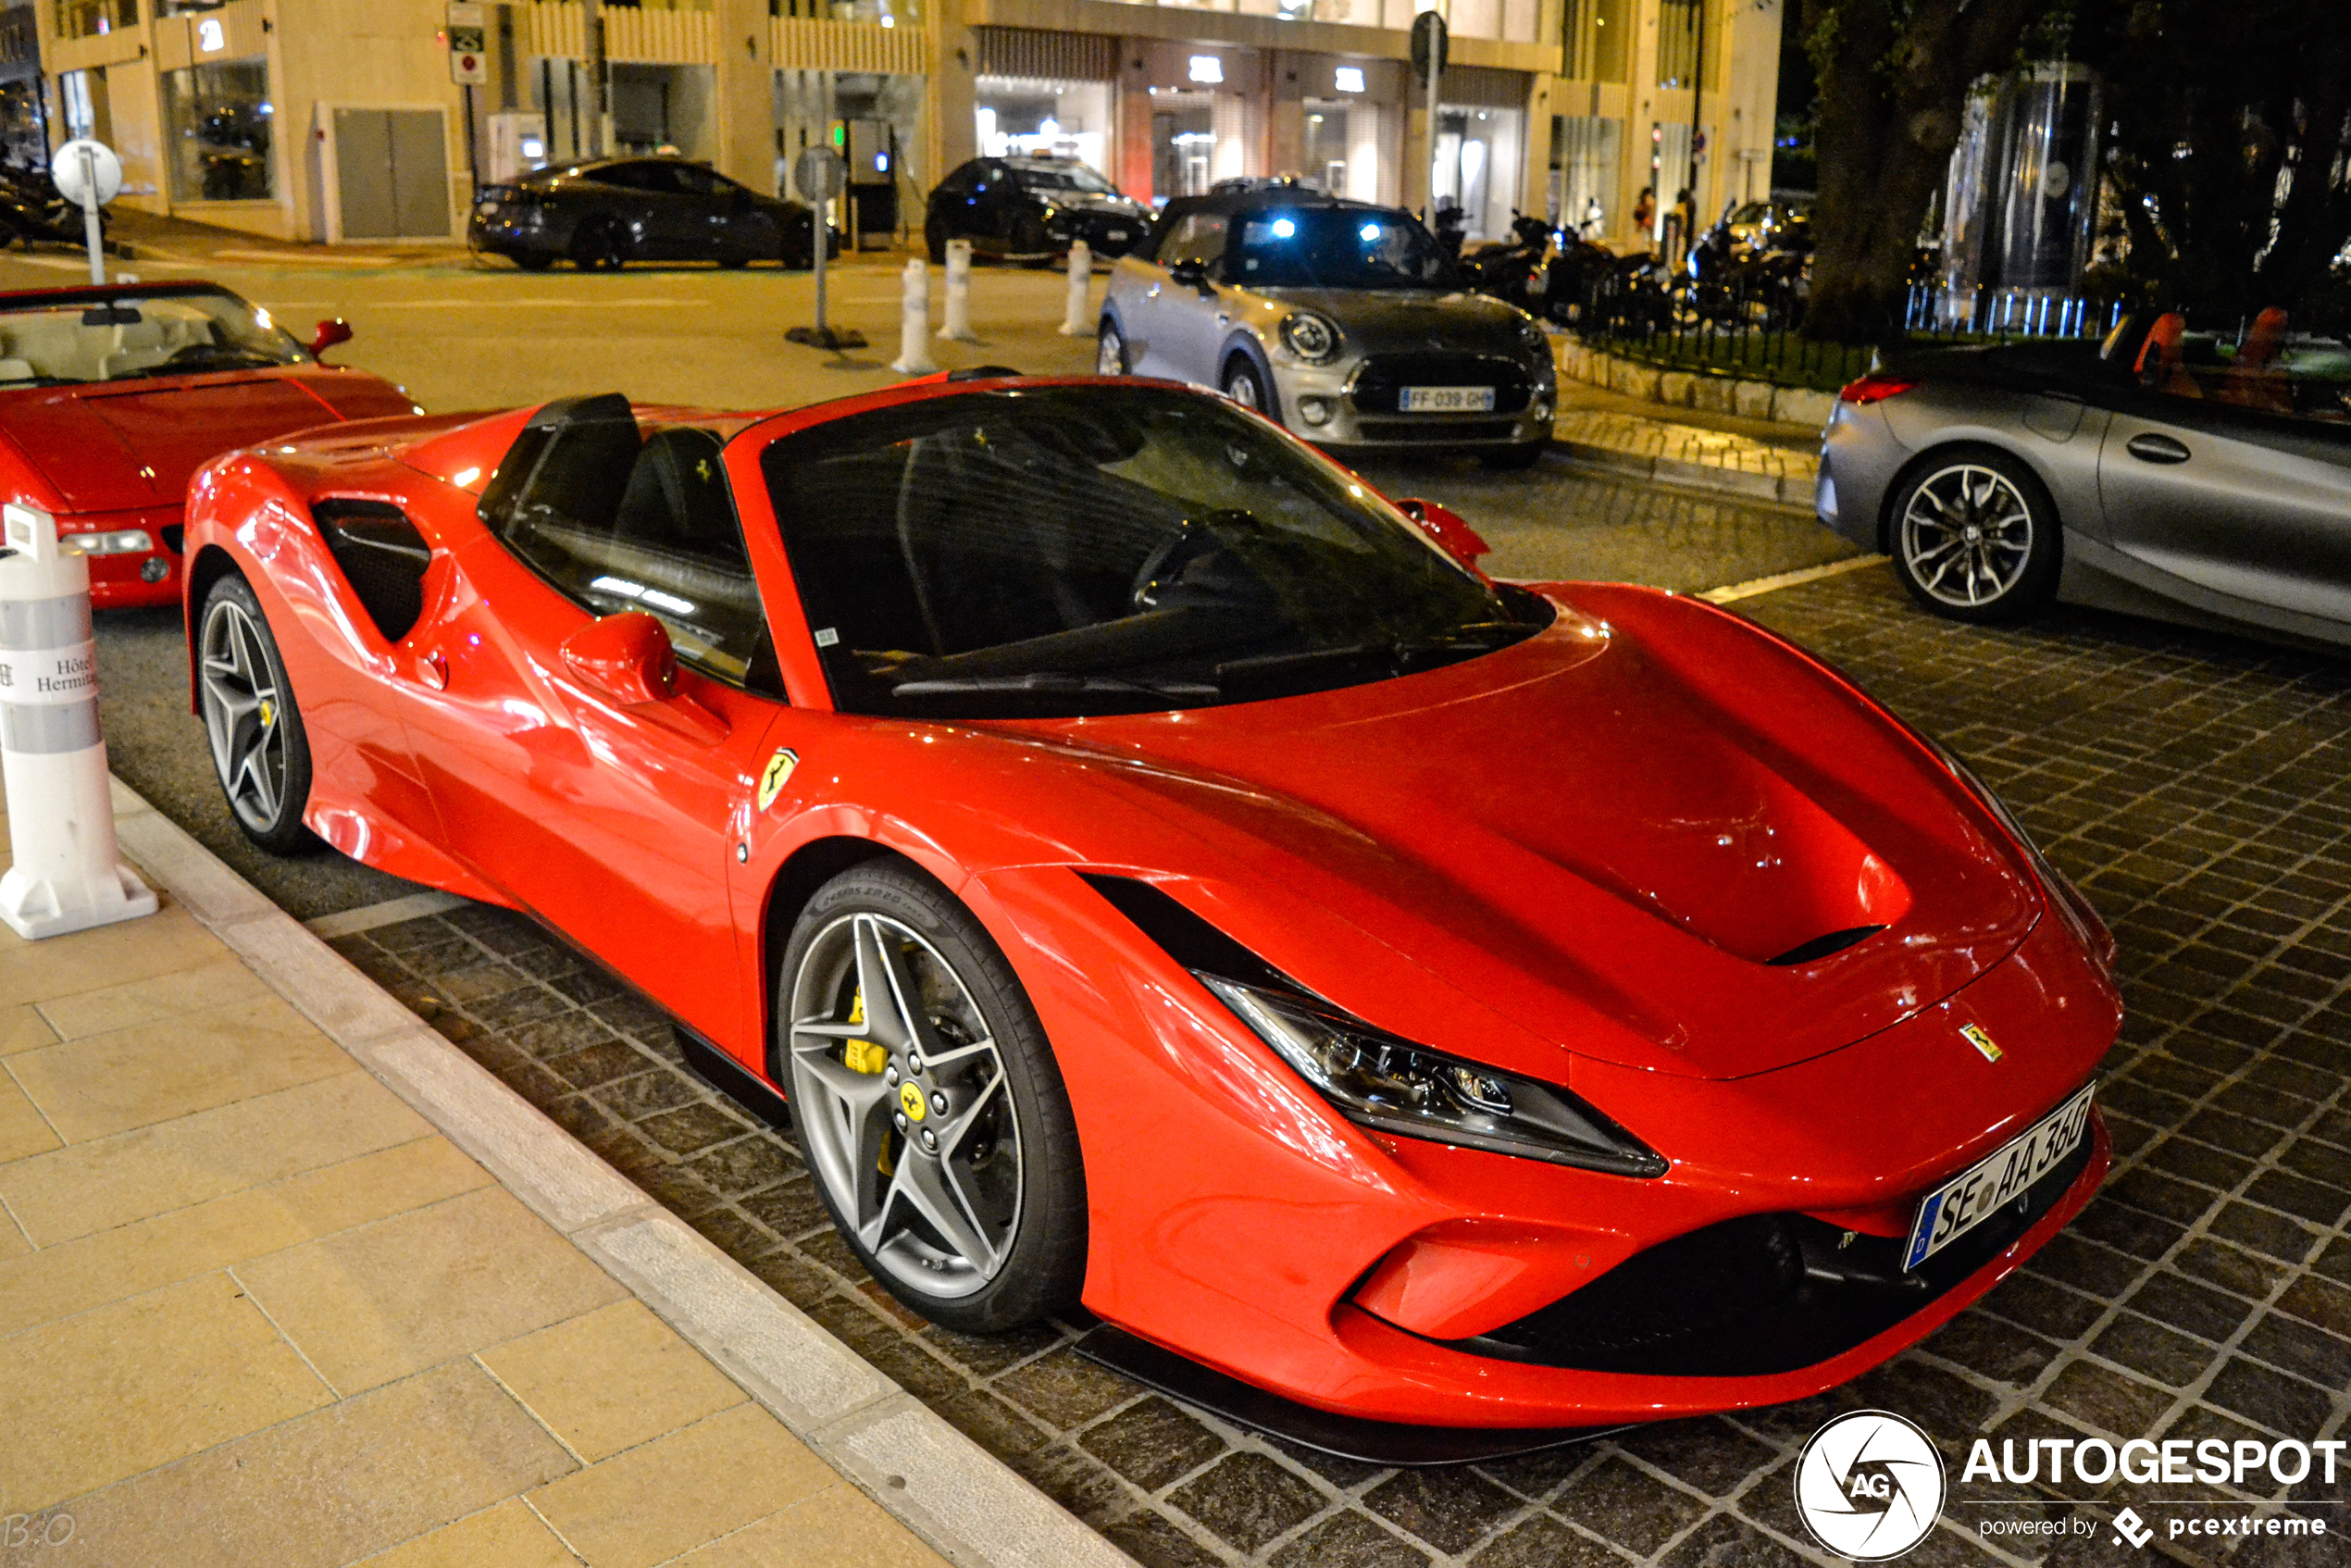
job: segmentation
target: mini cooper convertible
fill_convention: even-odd
[[[911,1309],[964,1331],[997,1330],[1084,1305],[1092,1354],[1341,1450],[1389,1452],[1363,1432],[1527,1447],[1540,1434],[1810,1396],[1928,1334],[2041,1247],[2091,1196],[2109,1161],[2091,1077],[2120,1024],[2104,927],[1965,768],[1798,649],[1706,603],[1623,585],[1493,581],[1441,507],[1388,501],[1268,422],[1216,395],[1150,382],[981,374],[777,414],[720,414],[590,396],[507,414],[385,420],[321,431],[209,464],[193,488],[188,597],[194,700],[235,816],[261,845],[292,852],[315,838],[384,870],[537,916],[674,1014],[690,1058],[790,1125],[847,1245]]]

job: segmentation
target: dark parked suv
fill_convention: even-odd
[[[528,270],[541,270],[564,258],[584,270],[617,268],[628,260],[710,260],[733,268],[761,258],[801,269],[814,265],[811,210],[799,203],[761,194],[702,165],[672,157],[628,157],[552,166],[532,171],[512,184],[484,188],[468,222],[468,243],[475,252],[507,256]],[[828,255],[839,252],[838,234],[828,237]]]
[[[1084,239],[1095,257],[1116,258],[1140,244],[1150,232],[1153,215],[1144,205],[1124,195],[1092,168],[1071,157],[1025,156],[973,159],[958,168],[930,193],[926,218],[926,234],[931,260],[941,263],[949,239],[969,239],[976,256],[1041,263],[1066,253],[1075,241]]]

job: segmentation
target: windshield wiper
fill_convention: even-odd
[[[1324,668],[1382,667],[1402,674],[1433,667],[1511,645],[1540,630],[1540,626],[1514,621],[1469,623],[1439,636],[1374,641],[1228,661],[1215,666],[1214,676],[1222,687],[1252,682],[1278,674]]]
[[[893,697],[918,697],[975,693],[1053,696],[1101,693],[1141,694],[1160,697],[1209,700],[1221,694],[1216,685],[1195,682],[1163,681],[1043,670],[1024,675],[954,677],[911,679],[890,688]]]

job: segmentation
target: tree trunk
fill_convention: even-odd
[[[1902,331],[1909,276],[1921,227],[1956,145],[1968,92],[1978,78],[2012,61],[2037,0],[1916,0],[1898,10],[1893,0],[1803,0],[1802,23],[1819,78],[1818,130],[1819,185],[1812,223],[1815,245],[1805,332],[1813,339],[1853,342],[1887,341]]]

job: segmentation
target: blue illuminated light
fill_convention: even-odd
[[[1380,228],[1375,224],[1367,223],[1359,230],[1360,238],[1366,242],[1374,242],[1377,240],[1380,234]]]
[[[1294,236],[1296,232],[1296,226],[1293,220],[1284,218],[1275,219],[1272,226],[1272,232],[1276,238],[1287,239]]]

